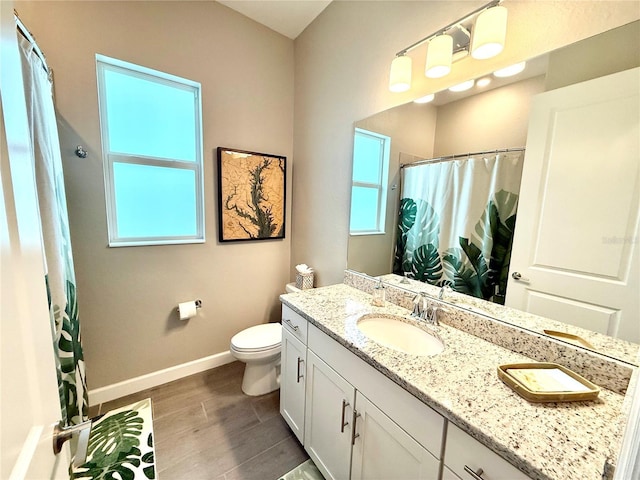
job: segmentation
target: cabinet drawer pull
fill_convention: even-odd
[[[347,406],[349,406],[349,402],[343,399],[342,402],[341,426],[341,433],[344,433],[344,429],[348,424],[349,426],[349,422],[345,422],[345,411]]]
[[[304,376],[300,371],[300,367],[304,362],[304,360],[299,357],[298,356],[297,369],[297,383],[300,383],[300,381]]]
[[[476,471],[472,470],[469,466],[465,465],[464,467],[464,471],[470,475],[474,480],[485,480],[481,477],[483,473],[484,473],[482,468],[478,468]]]
[[[300,331],[299,330],[299,326],[293,324],[293,322],[289,319],[285,319],[284,321],[296,332]]]
[[[354,408],[353,412],[352,429],[352,433],[351,446],[355,445],[355,442],[356,438],[360,436],[356,431],[356,426],[357,418],[361,416]]]

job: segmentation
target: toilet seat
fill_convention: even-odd
[[[254,326],[246,329],[233,336],[231,340],[231,348],[238,352],[262,352],[274,349],[279,349],[281,344],[282,334],[282,328],[280,323],[270,323]]]

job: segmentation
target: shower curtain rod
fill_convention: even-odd
[[[415,166],[433,163],[439,163],[454,160],[459,158],[470,157],[479,155],[496,154],[503,153],[524,151],[526,149],[523,147],[519,147],[517,148],[512,148],[493,150],[484,151],[453,155],[440,157],[429,159],[422,160],[415,162],[404,163],[400,165],[400,168],[407,168]]]
[[[38,45],[34,37],[19,17],[18,13],[14,8],[14,16],[16,23],[18,31],[33,45],[34,51],[41,61],[42,61],[43,67],[50,77],[52,76],[52,72],[48,65],[47,66],[46,58],[44,54]]]

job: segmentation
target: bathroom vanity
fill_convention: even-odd
[[[419,321],[410,317],[410,311],[389,302],[383,307],[372,306],[370,294],[344,284],[340,284],[281,296],[283,325],[281,391],[281,413],[310,456],[327,479],[396,478],[462,480],[493,479],[599,480],[616,458],[623,426],[623,395],[603,388],[597,400],[590,402],[551,404],[532,404],[520,397],[499,380],[496,371],[498,365],[532,361],[527,357],[440,322],[437,331],[446,348],[435,356],[410,355],[370,340],[357,326],[358,319],[367,314],[396,315],[424,329]]]

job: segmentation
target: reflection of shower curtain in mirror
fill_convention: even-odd
[[[46,281],[56,360],[62,413],[66,424],[76,424],[86,419],[87,397],[85,374],[76,296],[75,278],[71,248],[61,155],[50,81],[41,61],[33,50],[33,44],[21,37],[20,42],[24,79],[33,155],[35,166],[38,200],[46,265]]]
[[[394,273],[407,276],[438,286],[448,285],[456,291],[502,304],[504,303],[523,162],[524,151],[516,151],[405,167],[402,171],[402,190],[397,230]]]

